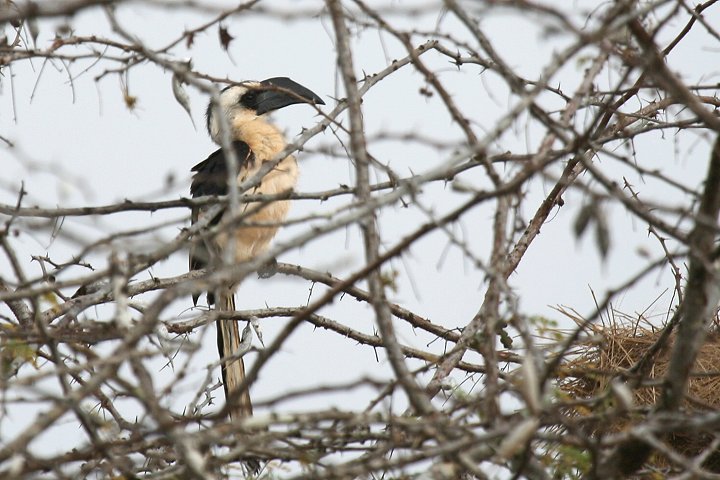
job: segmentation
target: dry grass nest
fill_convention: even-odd
[[[632,319],[616,313],[609,322],[601,325],[589,325],[587,334],[575,345],[575,349],[568,355],[557,383],[571,405],[569,413],[587,427],[592,434],[599,435],[622,431],[642,420],[643,414],[657,404],[661,393],[659,385],[666,373],[675,337],[674,333],[656,356],[641,386],[633,390],[633,410],[619,415],[613,403],[613,395],[608,395],[610,382],[620,374],[635,365],[657,341],[662,331],[645,320]],[[720,333],[716,327],[708,336],[698,355],[689,383],[683,407],[687,412],[707,412],[720,411]],[[675,451],[689,457],[697,456],[711,444],[713,436],[705,433],[693,432],[677,432],[663,440]],[[715,472],[720,472],[720,451],[715,451],[705,462],[704,467]],[[651,464],[657,468],[667,468],[672,464],[663,456],[656,453]],[[578,323],[582,320],[572,312],[559,310]],[[590,400],[600,399],[597,403]]]

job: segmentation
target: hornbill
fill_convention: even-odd
[[[206,115],[208,133],[215,143],[220,144],[220,121],[216,109],[224,116],[231,133],[232,145],[238,165],[237,184],[255,176],[265,162],[270,161],[286,147],[286,141],[280,129],[271,123],[266,113],[297,103],[324,104],[321,98],[308,89],[285,77],[277,77],[258,82],[254,81],[231,85],[221,91],[217,108],[210,102]],[[219,264],[227,247],[234,249],[234,261],[240,263],[251,259],[264,252],[289,212],[289,200],[279,200],[271,202],[253,202],[242,204],[240,213],[247,213],[240,223],[220,232],[212,238],[194,243],[190,250],[190,270],[197,270]],[[252,406],[248,390],[237,391],[245,376],[243,358],[231,358],[238,350],[241,341],[237,320],[219,320],[217,328],[217,344],[221,359],[231,359],[222,362],[222,375],[226,400],[237,402],[229,405],[230,418],[240,418],[252,415]],[[221,148],[209,155],[207,159],[194,166],[190,190],[193,198],[208,195],[226,195],[228,191],[228,172],[225,154]],[[296,184],[298,173],[296,159],[291,155],[283,159],[263,177],[261,182],[247,193],[271,195],[291,190]],[[227,285],[207,293],[208,305],[214,304],[217,310],[235,311],[234,292],[238,285]],[[192,211],[192,223],[199,220],[207,209],[199,208]],[[218,224],[226,212],[222,212],[209,221],[210,226]],[[199,294],[193,294],[193,301],[196,306]]]

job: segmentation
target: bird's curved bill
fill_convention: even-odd
[[[259,115],[294,104],[305,103],[320,105],[326,104],[319,96],[307,88],[286,77],[273,77],[260,82],[260,86],[261,91],[258,95],[257,102],[257,114]]]

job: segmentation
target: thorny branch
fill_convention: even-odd
[[[172,78],[184,93],[217,106],[219,88],[236,80],[232,61],[212,72],[201,67],[200,52],[236,56],[235,46],[247,47],[248,21],[272,22],[281,38],[288,23],[324,33],[333,57],[303,59],[328,94],[335,79],[334,100],[271,162],[223,197],[190,198],[171,181],[160,197],[116,194],[117,202],[58,202],[30,184],[39,164],[61,179],[68,173],[82,184],[84,172],[51,167],[54,159],[31,159],[23,131],[33,131],[20,114],[14,127],[0,122],[0,147],[21,178],[0,179],[0,478],[29,478],[51,473],[57,477],[241,478],[241,461],[253,456],[269,462],[260,475],[269,478],[489,478],[499,471],[511,478],[618,478],[638,471],[712,478],[717,469],[717,404],[703,410],[681,409],[702,348],[716,339],[720,140],[716,71],[718,2],[650,1],[580,2],[576,8],[523,0],[407,3],[328,0],[303,6],[256,0],[225,5],[200,0],[135,2],[78,0],[0,2],[0,87],[17,111],[27,105],[13,85],[51,83],[60,71],[74,94],[87,88],[109,91],[107,78],[118,78],[126,104],[133,109],[127,83],[150,72]],[[569,362],[603,324],[619,299],[661,297],[655,289],[674,291],[663,313],[669,321],[644,353],[621,369],[579,368]],[[271,249],[250,261],[186,273],[186,251],[190,243],[223,234],[226,229],[258,227],[239,206],[248,202],[265,209],[281,198],[293,200],[294,212]],[[255,416],[229,424],[218,395],[219,362],[205,354],[208,330],[219,318],[248,321],[262,337],[248,348],[246,384],[264,393]],[[537,307],[533,288],[591,283],[592,261],[567,247],[566,238],[586,236],[592,230],[608,281],[586,316],[558,308],[576,323],[568,334],[556,336],[545,303],[588,304],[585,298],[552,297]],[[322,186],[263,196],[251,191],[287,154],[297,154],[302,172]],[[237,312],[187,310],[190,294],[242,281]],[[135,7],[163,24],[161,41],[126,20]],[[567,376],[596,384],[607,378],[607,388],[576,398],[562,389]],[[75,426],[76,440],[39,454],[38,446],[67,423]],[[674,449],[670,438],[687,430],[701,432],[705,441],[694,451]],[[277,264],[278,277],[254,285],[249,279],[269,261],[288,255],[300,260]],[[228,207],[234,213],[211,225],[212,214],[188,227],[190,209]],[[506,17],[534,61],[524,61],[501,32]],[[703,38],[703,59],[689,69],[683,58],[693,36]],[[287,365],[287,355],[322,356],[323,369]],[[627,412],[638,421],[620,432],[600,436],[598,424],[615,425]],[[649,233],[655,240],[633,257],[634,229]],[[651,373],[665,350],[672,351],[662,385]],[[635,405],[634,391],[659,388],[656,403]],[[215,31],[220,40],[214,53],[196,45]],[[236,165],[227,131],[222,142],[231,168]],[[541,257],[554,267],[532,278]],[[281,363],[292,378],[280,378],[273,368]],[[310,373],[312,384],[295,385],[302,373]],[[257,75],[242,57],[242,75]],[[567,265],[574,267],[572,278],[559,278]],[[336,404],[333,395],[348,395],[354,400]],[[642,311],[637,322],[652,322],[649,312]],[[451,259],[456,254],[466,260],[459,269]],[[653,450],[667,461],[653,464]],[[146,161],[140,147],[131,156]]]

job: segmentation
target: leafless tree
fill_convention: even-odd
[[[720,204],[720,125],[717,75],[720,9],[715,0],[692,4],[683,0],[612,0],[604,3],[507,0],[400,2],[251,0],[246,2],[81,0],[1,0],[0,9],[0,83],[5,106],[27,105],[53,69],[65,76],[64,96],[76,95],[76,83],[91,76],[102,96],[116,94],[107,79],[119,79],[123,102],[133,112],[143,100],[132,93],[141,71],[165,77],[169,96],[155,107],[197,119],[193,104],[217,101],[220,87],[248,78],[222,77],[203,68],[196,41],[209,38],[234,71],[233,48],[263,50],[268,38],[249,38],[243,27],[257,21],[274,27],[264,33],[289,43],[305,41],[283,31],[296,23],[324,33],[335,57],[312,60],[329,66],[325,106],[276,159],[295,154],[349,174],[352,183],[326,182],[316,168],[310,188],[265,197],[250,192],[270,166],[225,196],[187,198],[187,182],[170,179],[164,189],[109,204],[60,204],[25,184],[37,175],[98,184],[90,174],[27,154],[27,137],[7,133],[14,106],[0,113],[3,164],[19,165],[24,175],[0,178],[0,302],[1,416],[0,423],[0,478],[53,478],[623,478],[660,468],[649,463],[655,451],[669,458],[663,474],[686,478],[718,478],[706,462],[720,445],[720,417],[714,409],[688,410],[682,408],[695,360],[713,326],[720,297],[717,239]],[[632,367],[613,373],[608,389],[578,400],[558,387],[577,348],[619,299],[634,295],[641,285],[645,298],[668,290],[657,340]],[[578,256],[539,245],[542,233],[574,239],[594,234],[593,258],[635,258],[608,264],[621,273],[562,336],[548,337],[548,316],[522,307],[533,291],[518,285],[540,256],[555,268],[578,261]],[[245,383],[252,389],[284,351],[310,350],[345,371],[344,380],[331,380],[321,368],[312,372],[313,384],[297,390],[275,380],[271,396],[255,397],[255,416],[230,421],[219,378],[220,360],[202,344],[219,319],[247,323],[240,351],[248,367]],[[192,207],[240,212],[239,205],[290,198],[296,206],[280,237],[267,252],[247,262],[187,273],[188,245],[244,223],[242,213],[213,226],[210,215],[190,226]],[[190,308],[190,295],[229,284],[250,282],[259,268],[278,257],[277,275],[263,287],[265,308],[247,307],[240,292],[237,312]],[[633,404],[632,390],[659,380],[649,376],[659,352],[669,349],[669,362],[654,405]],[[413,274],[406,261],[432,268],[454,252],[463,258],[447,283]],[[689,430],[708,436],[705,448],[693,453],[672,451],[662,439]],[[162,44],[127,20],[136,9],[174,38]],[[285,305],[273,300],[274,285],[286,279],[307,301]],[[590,422],[612,422],[630,411],[636,420],[626,429],[600,435]],[[567,279],[547,269],[536,276],[549,286],[589,282],[579,273]],[[395,292],[416,283],[433,292],[432,300],[406,301]],[[309,324],[339,348],[331,353],[299,331]],[[301,250],[325,255],[320,261],[283,262],[284,256]],[[636,255],[632,228],[648,232],[649,246]],[[332,396],[356,392],[359,402],[346,407],[333,404]],[[476,292],[458,304],[445,299],[461,287]],[[342,236],[352,239],[356,263],[345,261]],[[140,144],[126,164],[152,162]],[[72,424],[76,435],[59,442],[54,430]],[[75,30],[81,18],[93,18],[97,31]],[[370,366],[352,364],[351,354],[363,350]],[[29,98],[15,93],[19,82],[34,86]],[[20,116],[13,124],[18,131],[34,131]],[[580,305],[580,299],[561,297],[546,302]],[[264,467],[256,475],[246,464],[259,460]],[[577,417],[578,404],[591,413],[589,419]],[[525,65],[518,51],[538,56]],[[167,21],[182,14],[184,28]],[[155,275],[169,260],[169,274]]]

